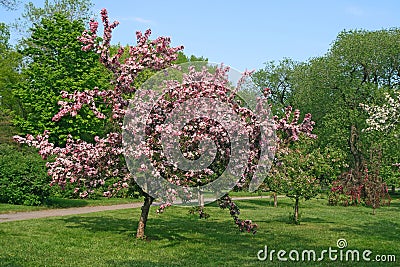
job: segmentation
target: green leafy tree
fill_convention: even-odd
[[[308,200],[315,197],[321,190],[321,185],[325,182],[324,179],[328,179],[334,173],[329,163],[319,149],[310,149],[312,140],[301,134],[300,141],[281,144],[275,155],[275,164],[271,167],[271,171],[264,182],[270,190],[279,194],[283,194],[290,198],[294,199],[294,212],[290,219],[296,224],[300,224],[299,213],[299,205],[301,199]]]
[[[16,118],[15,122],[24,133],[39,134],[48,129],[51,134],[50,140],[65,140],[67,135],[71,133],[73,137],[89,141],[93,140],[94,135],[101,135],[106,131],[107,121],[97,119],[93,113],[86,108],[73,120],[68,116],[57,122],[52,121],[52,117],[58,112],[59,108],[58,102],[62,100],[61,93],[78,91],[91,90],[97,86],[100,90],[108,88],[110,75],[98,61],[98,56],[93,52],[87,53],[81,50],[81,43],[76,39],[84,31],[84,23],[79,20],[71,21],[63,14],[57,13],[51,18],[45,18],[32,29],[32,35],[25,41],[26,47],[21,51],[27,66],[21,71],[25,78],[13,91],[21,103],[21,112]]]
[[[271,61],[266,63],[264,68],[259,70],[252,75],[252,78],[255,84],[260,88],[269,88],[270,92],[270,99],[273,104],[272,107],[272,112],[276,115],[282,115],[284,112],[284,108],[292,105],[290,102],[290,96],[292,92],[292,88],[294,84],[293,77],[293,73],[295,68],[299,64],[288,58],[284,58],[284,59],[278,62]]]
[[[379,147],[387,153],[381,154],[382,161],[388,163],[393,162],[392,167],[388,164],[380,166],[380,175],[384,177],[388,185],[391,185],[393,194],[395,191],[396,187],[400,186],[400,173],[398,170],[400,159],[400,145],[397,141],[400,133],[399,117],[400,109],[400,95],[398,89],[393,96],[388,93],[385,96],[385,102],[381,105],[374,105],[370,106],[366,105],[361,105],[369,115],[367,122],[369,127],[365,130],[371,134],[377,139],[379,139]]]
[[[9,28],[5,23],[0,23],[0,108],[4,110],[5,109],[13,110],[15,108],[15,103],[12,98],[11,93],[11,86],[17,82],[20,78],[18,71],[19,65],[21,61],[21,57],[18,52],[13,49],[9,43],[10,37],[10,33]]]
[[[291,101],[296,108],[312,113],[316,122],[315,131],[319,138],[316,144],[320,147],[330,147],[347,154],[349,167],[353,168],[357,172],[361,171],[364,159],[368,163],[370,147],[382,140],[383,136],[376,132],[374,135],[361,131],[367,127],[366,121],[367,115],[359,103],[363,103],[368,105],[382,103],[384,96],[384,92],[389,92],[398,89],[400,80],[398,69],[400,62],[400,29],[388,29],[390,30],[368,31],[363,30],[345,31],[341,32],[333,43],[326,55],[312,59],[305,63],[300,64],[294,69]],[[384,146],[382,166],[390,166],[389,158],[398,157],[397,152]],[[399,143],[394,139],[386,139],[388,143]]]
[[[360,171],[363,160],[368,161],[370,147],[375,143],[385,140],[385,144],[382,145],[383,152],[382,171],[386,172],[388,177],[394,177],[391,166],[390,158],[399,158],[398,150],[393,144],[397,144],[396,134],[385,136],[381,133],[365,133],[367,115],[359,103],[369,105],[382,103],[384,99],[384,92],[391,92],[399,89],[400,76],[398,69],[400,62],[400,30],[395,28],[387,30],[369,31],[362,30],[344,31],[339,34],[329,50],[324,56],[313,58],[306,62],[296,63],[289,59],[285,59],[277,63],[273,62],[267,63],[265,67],[254,74],[253,79],[259,86],[271,88],[272,102],[281,106],[278,110],[272,110],[276,114],[281,111],[282,107],[290,105],[307,113],[311,113],[316,123],[315,132],[319,137],[314,146],[337,151],[337,153],[347,155],[347,165]]]
[[[51,19],[55,14],[60,13],[64,15],[67,19],[71,21],[78,20],[88,21],[94,15],[92,11],[93,4],[91,0],[45,0],[42,7],[36,6],[33,2],[29,2],[24,5],[24,10],[21,16],[16,21],[13,25],[13,28],[23,36],[30,35],[30,29],[35,25],[41,23],[42,19]]]
[[[177,64],[181,64],[189,62],[207,62],[208,60],[209,59],[203,57],[203,56],[198,57],[194,55],[187,56],[181,51],[180,50],[177,54],[177,59],[172,63]],[[146,69],[139,73],[139,74],[135,80],[134,80],[133,84],[135,88],[140,88],[140,86],[157,72],[157,71],[149,69]],[[111,52],[115,54],[118,50],[119,46],[120,45],[111,47]],[[125,60],[125,59],[130,55],[126,52],[125,53],[121,58],[121,62]],[[129,51],[129,46],[126,46],[124,51]],[[182,73],[178,71],[177,73]]]
[[[9,44],[10,35],[9,28],[4,23],[0,23],[0,143],[12,142],[12,136],[18,133],[12,125],[12,117],[13,113],[18,112],[18,108],[19,106],[17,100],[12,95],[12,86],[22,78],[18,71],[19,64],[21,61],[21,57]]]

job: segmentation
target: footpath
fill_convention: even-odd
[[[12,213],[0,214],[0,223],[5,222],[24,220],[52,217],[72,215],[76,215],[96,212],[112,210],[117,210],[133,208],[137,208],[141,207],[143,203],[138,202],[136,203],[123,204],[104,206],[91,206],[74,208],[54,209],[42,210],[38,211],[26,212],[20,212]],[[267,196],[255,196],[253,197],[233,197],[232,200],[243,200],[254,199],[267,198]]]

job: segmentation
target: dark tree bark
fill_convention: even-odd
[[[294,214],[294,222],[295,224],[299,224],[299,199],[297,196],[295,199]]]
[[[143,205],[141,208],[141,214],[139,222],[137,231],[136,238],[140,239],[144,239],[146,237],[145,234],[145,230],[149,212],[151,205],[153,202],[154,198],[147,194],[145,194],[145,197]]]
[[[202,191],[200,189],[198,192],[198,204],[201,212],[205,211],[204,210],[204,195]]]
[[[354,169],[356,173],[360,172],[362,171],[363,159],[362,153],[358,145],[359,136],[358,131],[355,125],[352,125],[350,129],[350,133],[349,144],[351,153],[354,159]]]

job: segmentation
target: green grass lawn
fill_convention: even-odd
[[[124,204],[136,202],[143,202],[143,197],[137,198],[111,198],[89,199],[70,199],[56,198],[54,197],[49,199],[46,205],[38,206],[34,206],[14,205],[10,204],[0,203],[0,214],[18,212],[36,211],[39,210],[61,208],[70,208],[77,207],[94,206],[109,205]]]
[[[301,203],[301,225],[288,225],[288,217],[292,210],[292,200],[285,198],[280,199],[278,208],[272,207],[272,200],[267,198],[249,200],[237,201],[242,211],[241,218],[252,218],[259,226],[258,234],[239,233],[227,211],[219,209],[215,204],[207,207],[207,212],[212,216],[207,219],[199,219],[195,216],[187,214],[189,209],[175,206],[167,209],[164,214],[157,215],[152,207],[147,227],[148,241],[136,240],[134,236],[140,209],[132,209],[102,212],[88,214],[23,221],[0,223],[0,266],[400,266],[400,199],[394,199],[391,206],[379,209],[376,215],[371,215],[371,209],[366,207],[335,207],[327,206],[327,199],[316,199]],[[396,255],[396,263],[330,261],[327,256],[324,262],[279,262],[275,256],[274,261],[259,261],[256,254],[267,245],[269,250],[307,250],[314,250],[318,253],[325,249],[337,249],[336,243],[339,238],[345,238],[349,246],[345,249],[372,250],[371,258],[378,254],[383,255]]]

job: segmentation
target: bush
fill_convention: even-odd
[[[28,205],[39,205],[44,203],[50,194],[50,188],[49,184],[51,179],[47,174],[45,163],[33,148],[21,148],[6,144],[0,144],[0,202],[4,203]]]

